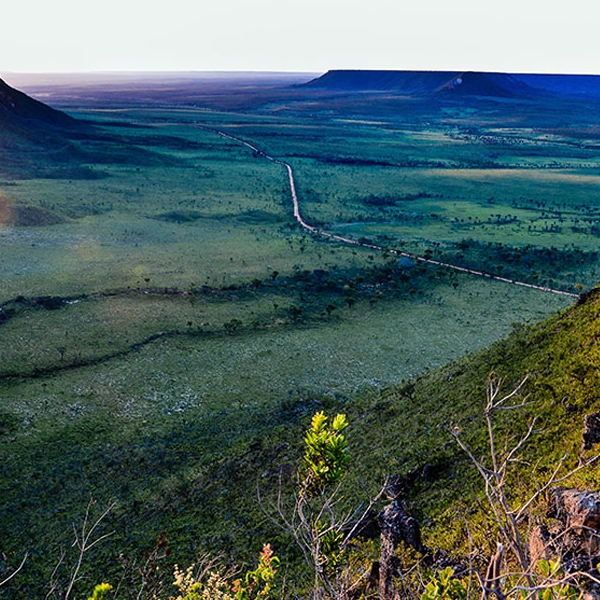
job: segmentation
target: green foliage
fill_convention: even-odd
[[[301,486],[304,493],[313,494],[323,490],[338,482],[345,476],[350,458],[346,438],[342,432],[348,425],[345,415],[337,414],[330,426],[327,424],[328,418],[323,412],[318,412],[312,417],[311,426],[304,437],[305,447],[301,470],[302,480]]]
[[[268,600],[280,561],[274,554],[270,544],[265,544],[260,554],[257,568],[246,573],[244,577],[231,582],[227,572],[212,559],[205,559],[204,563],[199,565],[191,565],[184,571],[175,566],[173,584],[179,591],[178,595],[169,600]]]
[[[260,554],[258,566],[256,570],[247,572],[244,581],[238,580],[234,581],[235,600],[250,600],[267,599],[269,595],[275,575],[280,564],[279,558],[275,556],[271,548],[270,544],[265,544]]]
[[[322,410],[313,415],[310,427],[304,435],[304,453],[299,471],[298,487],[291,515],[286,515],[279,501],[277,505],[279,523],[291,534],[302,551],[306,562],[314,573],[312,597],[337,599],[346,598],[346,594],[364,575],[356,576],[349,546],[354,532],[355,524],[361,522],[373,506],[374,502],[371,498],[361,507],[359,496],[353,496],[351,502],[356,508],[351,508],[345,503],[341,485],[346,479],[350,457],[347,441],[344,432],[348,425],[346,415],[339,413],[330,421]]]
[[[466,600],[468,588],[463,580],[454,577],[455,571],[452,567],[447,567],[438,573],[437,577],[430,581],[426,586],[425,592],[421,595],[421,600]]]
[[[113,586],[107,583],[102,583],[95,586],[92,596],[87,599],[90,600],[104,600],[107,593],[113,589]]]
[[[345,546],[345,536],[342,531],[331,529],[324,523],[316,523],[317,534],[319,538],[322,563],[322,567],[328,576],[333,578],[347,562],[348,559]]]
[[[539,589],[535,590],[535,598],[538,600],[577,600],[582,594],[572,585],[569,580],[565,578],[565,574],[562,568],[560,558],[553,560],[540,559],[536,565],[541,577],[539,580]],[[520,600],[526,600],[532,597],[530,590],[520,590]]]

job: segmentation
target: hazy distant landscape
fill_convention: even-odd
[[[600,271],[600,90],[595,79],[458,73],[330,72],[322,78],[308,74],[161,74],[37,79],[7,74],[6,82],[75,119],[49,112],[0,88],[0,329],[0,472],[2,537],[8,549],[30,548],[39,559],[28,584],[41,576],[91,494],[103,504],[114,498],[118,507],[109,524],[119,532],[102,552],[150,546],[159,531],[166,530],[181,563],[200,549],[222,549],[236,556],[255,551],[272,531],[259,512],[243,513],[248,500],[230,481],[233,460],[255,443],[277,462],[290,460],[289,433],[303,427],[316,406],[338,411],[375,400],[378,394],[491,345],[572,305],[579,293],[595,287]],[[282,162],[292,166],[302,218],[320,231],[356,242],[350,244],[305,230],[295,221],[288,173]],[[253,497],[255,481],[268,467],[251,457],[243,489]],[[396,456],[390,468],[417,468],[420,458]],[[240,547],[240,523],[256,535]],[[473,275],[450,266],[486,274]]]

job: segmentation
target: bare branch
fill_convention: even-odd
[[[98,543],[114,534],[114,532],[102,535],[92,541],[90,541],[96,529],[113,508],[116,506],[116,502],[111,502],[106,510],[94,521],[88,530],[88,525],[91,509],[95,502],[94,498],[90,498],[87,507],[83,523],[79,532],[74,526],[75,540],[72,546],[80,549],[76,563],[73,568],[65,596],[63,600],[68,600],[71,593],[76,582],[80,580],[79,574],[85,554],[89,550]]]
[[[26,552],[18,568],[5,579],[4,580],[0,582],[0,587],[4,586],[7,583],[17,575],[22,569],[23,568],[28,557],[28,553]]]

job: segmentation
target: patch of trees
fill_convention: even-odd
[[[566,265],[580,264],[582,265],[597,262],[599,252],[582,250],[574,247],[560,249],[553,246],[549,247],[527,245],[520,247],[508,245],[497,242],[483,242],[470,239],[461,241],[456,245],[462,250],[484,252],[495,259],[507,264],[520,265],[530,268],[537,266],[549,266],[560,269]]]
[[[56,310],[61,308],[66,305],[71,301],[76,299],[58,296],[43,296],[31,297],[17,296],[17,297],[4,303],[0,307],[0,325],[4,324],[19,313],[24,311],[40,309],[45,310]]]
[[[156,215],[152,218],[166,222],[179,224],[186,223],[191,223],[203,218],[203,214],[196,211],[176,210],[166,212]]]
[[[339,165],[362,166],[392,167],[399,168],[447,168],[447,163],[440,161],[421,160],[412,158],[407,158],[391,161],[381,159],[358,157],[359,156],[309,156],[321,162],[327,164]]]
[[[527,281],[532,279],[540,283],[540,277],[544,277],[551,281],[555,281],[574,272],[578,268],[584,268],[594,264],[599,258],[598,252],[584,250],[575,247],[561,248],[529,245],[521,246],[515,246],[494,242],[484,242],[472,239],[463,239],[455,245],[455,251],[450,251],[437,247],[435,253],[430,255],[443,261],[455,264],[459,266],[480,270],[495,275]]]
[[[378,195],[372,194],[360,200],[365,204],[373,206],[394,206],[398,203],[433,197],[430,193],[422,191],[413,194],[393,195]]]

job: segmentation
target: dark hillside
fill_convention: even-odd
[[[52,171],[56,175],[56,167],[63,169],[66,163],[77,157],[78,153],[72,140],[86,135],[91,128],[84,123],[46,105],[13,88],[0,79],[0,172],[4,177],[16,178],[46,176]],[[73,169],[68,171],[73,177]]]
[[[33,126],[77,129],[81,127],[80,122],[64,113],[49,106],[13,88],[0,79],[0,125],[7,126],[16,123],[29,123]]]
[[[178,160],[174,159],[167,153],[140,147],[133,138],[105,133],[102,129],[82,120],[76,119],[37,100],[13,88],[0,79],[0,176],[8,178],[92,179],[103,178],[107,174],[90,165],[107,164],[180,164]]]

